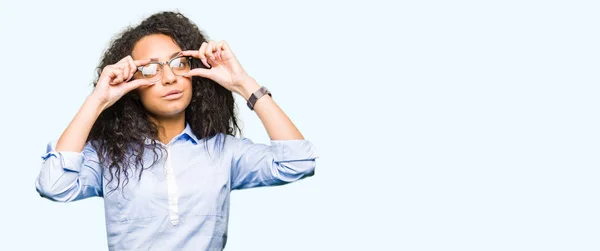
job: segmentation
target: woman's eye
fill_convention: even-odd
[[[156,74],[159,68],[156,64],[149,64],[151,65],[144,66],[142,69],[142,74],[145,75],[152,75]]]
[[[171,63],[171,67],[174,68],[183,68],[187,67],[187,60],[186,60],[182,58],[178,58],[180,59],[173,60]]]

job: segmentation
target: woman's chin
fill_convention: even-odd
[[[150,109],[146,108],[150,113],[158,117],[172,117],[181,115],[185,110],[188,104],[184,102],[169,102],[165,103],[163,102],[159,102],[163,104],[161,104],[157,107],[153,107]]]
[[[168,107],[162,107],[162,109],[153,110],[149,110],[149,111],[154,117],[159,118],[172,118],[177,117],[183,115],[185,111],[185,107],[169,107],[172,109],[164,109]]]

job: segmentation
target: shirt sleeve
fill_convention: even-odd
[[[77,152],[55,151],[55,141],[48,143],[46,154],[42,155],[42,161],[41,170],[36,181],[36,190],[41,196],[54,201],[65,202],[74,201],[95,196],[102,196],[102,181],[101,168],[96,151],[88,141],[84,147],[83,152]]]
[[[272,140],[270,145],[253,143],[250,139],[246,138],[241,139],[232,137],[234,141],[237,141],[233,155],[231,177],[231,189],[241,189],[264,186],[270,186],[281,185],[296,181],[308,177],[313,176],[316,164],[317,153],[312,143],[306,140]]]

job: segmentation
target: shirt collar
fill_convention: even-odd
[[[186,126],[183,131],[180,135],[176,136],[176,138],[181,137],[186,137],[192,140],[194,144],[196,144],[200,141],[199,140],[196,136],[191,129],[191,128],[187,122],[186,125]]]
[[[199,140],[196,136],[191,129],[191,128],[187,122],[186,125],[184,129],[179,135],[175,136],[173,140],[171,141],[173,142],[177,141],[181,139],[189,139],[195,144],[196,144],[200,141]],[[144,140],[145,144],[151,144],[152,140],[153,139],[147,138]]]

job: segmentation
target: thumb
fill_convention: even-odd
[[[139,87],[150,86],[155,84],[145,79],[137,79],[132,81],[124,83],[124,87],[126,92],[128,92]]]
[[[191,70],[189,70],[191,71],[184,75],[186,77],[198,76],[200,77],[209,78],[213,75],[211,70],[203,68],[196,68]]]

